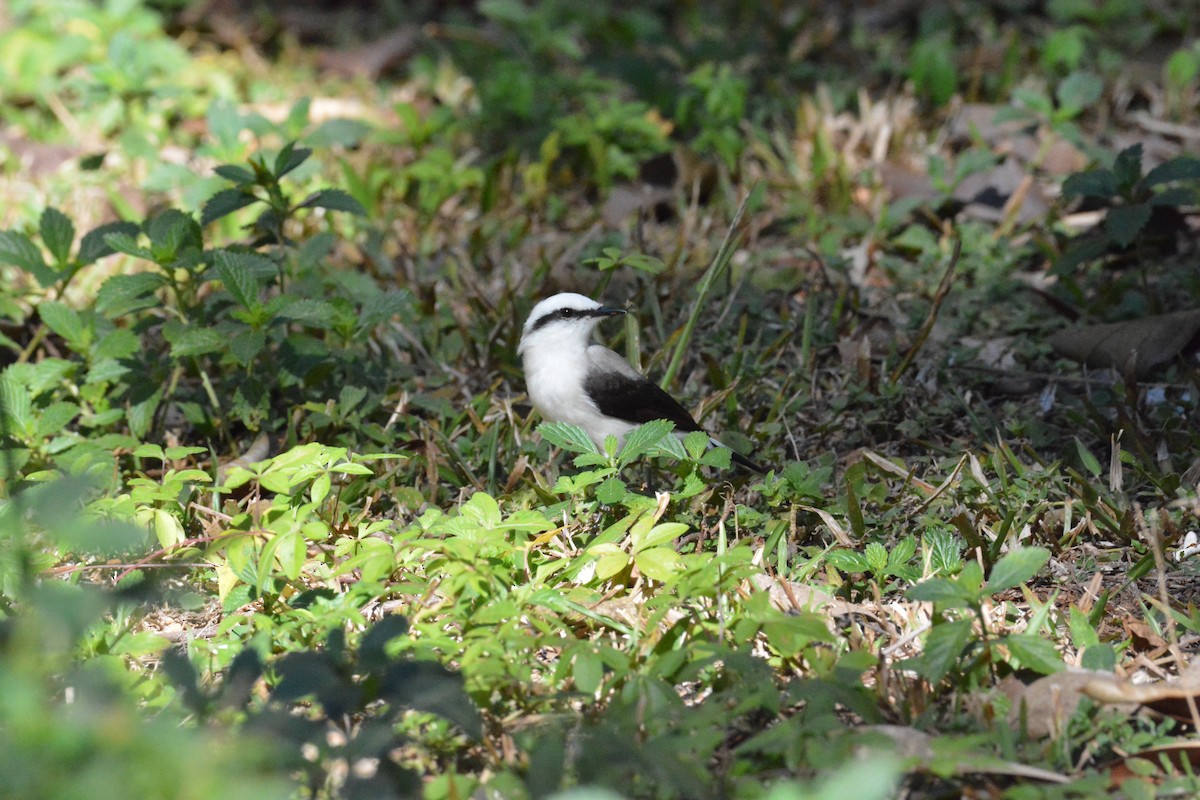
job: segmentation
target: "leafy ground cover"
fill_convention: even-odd
[[[0,354],[0,613],[0,768],[10,797],[73,797],[121,786],[142,797],[1150,797],[1194,794],[1196,537],[1200,473],[1195,346],[1200,325],[1195,224],[1200,53],[1186,5],[1054,2],[1025,9],[983,2],[779,8],[751,4],[385,3],[332,11],[319,4],[17,1],[0,12]],[[539,424],[525,403],[516,343],[532,304],[559,290],[577,290],[633,312],[606,340],[678,395],[724,440],[773,468],[765,477],[728,470],[728,454],[651,422],[620,447],[596,448],[571,426]]]

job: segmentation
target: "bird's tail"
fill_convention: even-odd
[[[731,450],[731,458],[732,462],[745,469],[755,473],[766,474],[769,470],[748,457],[742,455],[713,437],[710,437],[710,447],[724,447]]]

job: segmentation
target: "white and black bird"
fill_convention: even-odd
[[[624,309],[605,306],[585,296],[574,293],[560,293],[540,301],[533,309],[525,323],[518,351],[522,359],[528,395],[533,405],[546,420],[577,424],[600,448],[609,434],[619,441],[638,425],[663,418],[674,423],[676,432],[685,433],[704,430],[680,403],[656,384],[647,379],[617,353],[591,341],[594,328],[603,318],[624,314]],[[751,460],[734,452],[733,461],[750,470],[761,472],[767,471]],[[722,445],[710,436],[713,445]]]

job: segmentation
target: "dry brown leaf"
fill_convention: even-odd
[[[1088,682],[1083,688],[1083,693],[1099,702],[1110,704],[1135,704],[1144,706],[1162,714],[1184,722],[1193,722],[1189,699],[1200,706],[1200,684],[1193,680],[1186,681],[1162,682],[1138,685],[1127,681],[1106,682],[1102,681]]]
[[[1023,716],[1028,734],[1036,738],[1055,737],[1062,733],[1078,706],[1088,687],[1094,684],[1099,685],[1119,684],[1124,682],[1114,674],[1090,670],[1069,669],[1054,674],[1041,677],[1026,685],[1014,678],[1007,679],[1001,683],[1000,688],[1013,702],[1008,715],[1008,723],[1014,727],[1020,724]],[[1137,703],[1118,703],[1122,710],[1132,713],[1137,707]]]
[[[1129,366],[1137,377],[1144,378],[1157,368],[1196,346],[1200,327],[1200,309],[1196,309],[1123,322],[1084,326],[1060,331],[1050,338],[1051,346],[1062,356],[1096,367],[1110,367],[1124,372]]]

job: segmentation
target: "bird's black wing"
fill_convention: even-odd
[[[703,430],[686,409],[656,384],[644,378],[613,371],[597,371],[587,376],[583,385],[584,391],[602,414],[636,424],[641,424],[659,419],[667,419],[674,423],[676,430],[686,432]]]

